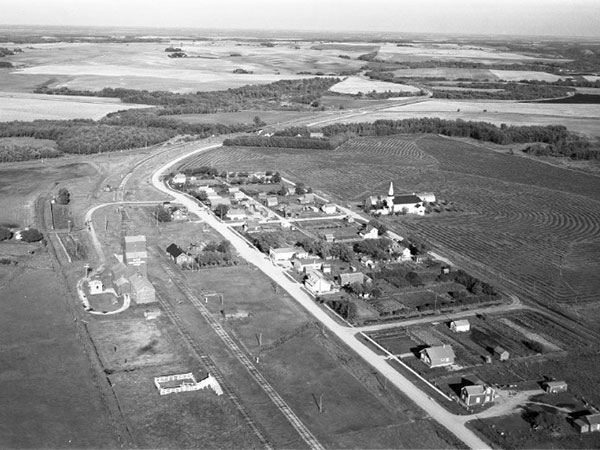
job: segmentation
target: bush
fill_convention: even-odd
[[[70,195],[69,191],[65,188],[61,188],[60,190],[59,188],[58,194],[56,198],[56,202],[61,205],[66,205],[70,203]]]
[[[0,241],[2,241],[7,240],[12,238],[13,234],[11,230],[5,227],[1,226],[0,227]]]
[[[37,242],[43,239],[43,234],[38,230],[34,228],[29,228],[31,229],[26,229],[22,231],[21,232],[21,239],[25,242]]]

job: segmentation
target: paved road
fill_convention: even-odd
[[[220,221],[205,208],[186,195],[171,190],[163,184],[160,178],[163,173],[189,156],[220,146],[220,143],[196,149],[187,155],[183,155],[164,165],[153,174],[152,183],[160,191],[169,194],[230,241],[241,257],[258,268],[282,287],[302,306],[328,329],[351,348],[362,358],[398,388],[414,402],[427,412],[431,417],[449,430],[468,446],[474,449],[486,449],[490,448],[486,443],[464,425],[465,418],[450,413],[393,368],[388,363],[382,356],[375,353],[355,336],[356,330],[339,324],[320,308],[298,283],[289,279],[280,268],[275,266],[259,252],[225,224]]]

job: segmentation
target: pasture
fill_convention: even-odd
[[[344,94],[350,94],[355,95],[360,93],[381,92],[408,93],[418,93],[420,89],[413,86],[402,84],[370,80],[358,77],[347,77],[347,78],[331,87],[329,91]]]
[[[339,50],[318,50],[310,48],[311,42],[298,43],[282,41],[273,47],[265,47],[253,42],[223,40],[179,41],[145,43],[79,44],[63,43],[50,45],[36,44],[11,58],[12,62],[23,67],[12,70],[11,75],[23,77],[21,84],[26,85],[34,83],[26,81],[33,77],[39,85],[43,79],[49,87],[67,87],[73,89],[99,90],[105,87],[188,92],[220,90],[251,84],[266,84],[282,79],[296,79],[310,77],[317,73],[326,74],[356,70],[362,65],[362,61],[338,58]],[[169,58],[164,49],[169,46],[182,47],[188,58]],[[232,73],[236,69],[243,69],[251,73]]]
[[[148,105],[124,104],[118,99],[107,99],[95,97],[77,97],[35,94],[0,93],[0,99],[2,106],[0,110],[0,122],[5,122],[18,120],[23,121],[29,121],[41,119],[54,120],[67,120],[79,118],[99,120],[108,113],[135,108],[144,108]]]
[[[331,195],[338,201],[361,203],[367,195],[385,193],[390,180],[398,192],[433,191],[441,199],[454,202],[464,211],[441,214],[433,213],[421,218],[411,217],[385,219],[386,224],[401,234],[414,233],[444,250],[466,257],[489,270],[506,282],[518,286],[519,290],[543,302],[581,311],[581,317],[600,329],[600,321],[582,311],[597,302],[598,278],[592,273],[600,262],[600,184],[597,177],[488,149],[481,143],[474,144],[435,136],[391,137],[354,139],[333,151],[245,148],[221,148],[201,154],[185,163],[184,167],[208,165],[223,170],[278,170],[284,176]]]

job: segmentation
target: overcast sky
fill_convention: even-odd
[[[600,0],[0,0],[0,24],[23,25],[159,26],[172,27],[223,28],[353,31],[381,31],[439,33],[588,36],[600,37]]]

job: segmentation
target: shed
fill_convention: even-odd
[[[494,347],[494,355],[501,361],[508,360],[510,355],[508,351],[502,347],[498,345],[499,346]]]
[[[541,384],[544,390],[548,393],[554,393],[565,392],[568,390],[568,386],[566,382],[564,381],[547,381]]]
[[[466,332],[470,331],[470,323],[467,319],[463,319],[461,320],[456,320],[451,322],[450,327],[453,332]]]
[[[580,433],[595,432],[600,431],[600,413],[596,413],[594,414],[590,414],[582,416],[574,421],[574,424]]]

